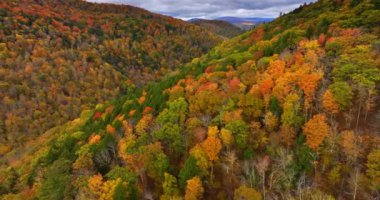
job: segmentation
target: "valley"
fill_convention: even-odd
[[[380,194],[380,137],[379,133],[380,45],[380,3],[376,0],[321,0],[308,4],[304,4],[292,11],[235,36],[218,32],[230,30],[210,25],[198,25],[128,6],[90,3],[78,0],[71,0],[66,4],[59,0],[10,0],[0,4],[0,86],[2,102],[1,108],[0,179],[0,200],[21,199],[155,199],[166,200],[231,199],[235,200],[310,199],[377,199]]]

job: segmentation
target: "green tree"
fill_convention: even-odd
[[[297,175],[299,175],[303,172],[305,172],[309,173],[313,168],[313,162],[315,159],[315,155],[313,151],[305,144],[305,135],[301,135],[297,138],[294,151],[295,157],[295,162],[292,163],[291,166],[293,168]]]
[[[104,176],[109,180],[116,180],[120,179],[121,180],[117,186],[115,187],[114,198],[115,199],[121,199],[119,200],[126,199],[136,199],[137,197],[137,190],[136,186],[137,178],[136,174],[132,172],[129,168],[125,167],[116,166],[109,172]]]
[[[68,197],[72,194],[71,193],[67,191],[71,185],[70,182],[70,174],[69,176],[71,165],[71,161],[63,159],[58,159],[60,160],[55,161],[52,165],[48,167],[45,177],[42,182],[41,186],[39,189],[37,196],[38,198],[43,200],[56,199],[64,199],[64,197]]]
[[[198,171],[197,163],[196,159],[192,156],[190,156],[185,162],[179,173],[179,183],[181,188],[185,188],[187,180],[188,180],[197,175]]]
[[[315,31],[313,27],[314,26],[309,25],[306,31],[306,36],[309,40],[310,39],[314,36]]]
[[[231,131],[234,137],[235,141],[235,142],[238,148],[243,149],[247,146],[248,141],[249,137],[249,128],[247,124],[244,121],[240,120],[235,120],[231,122],[230,122],[227,124],[226,124],[225,128]]]
[[[2,178],[0,180],[1,180],[4,182],[0,184],[0,194],[4,193],[8,193],[12,192],[13,189],[17,182],[18,176],[17,172],[16,171],[13,167],[8,167],[7,169],[1,172],[0,173],[0,174]]]
[[[325,17],[321,19],[318,23],[316,29],[317,29],[317,33],[318,35],[322,33],[327,33],[330,23],[331,25],[331,20]]]
[[[337,81],[330,85],[329,88],[333,94],[333,96],[336,101],[339,105],[341,110],[348,108],[351,103],[351,102],[353,95],[352,89],[348,83],[343,81]]]
[[[158,140],[162,142],[165,146],[167,146],[169,151],[174,154],[177,154],[178,156],[182,154],[184,149],[184,139],[182,134],[182,128],[177,124],[170,123],[166,123],[157,131],[153,133],[153,137]]]
[[[359,45],[354,48],[350,49],[350,51],[339,60],[334,63],[335,66],[333,71],[333,75],[335,79],[343,81],[350,81],[355,84],[373,85],[380,80],[380,70],[375,66],[377,66],[376,62],[373,58],[373,54],[372,49],[370,45]]]
[[[166,123],[171,123],[180,124],[181,126],[184,124],[188,111],[188,105],[185,99],[181,97],[169,103],[168,104],[168,108],[163,110],[159,115],[157,118],[157,122],[162,125]]]
[[[160,152],[160,153],[152,155],[151,156],[151,160],[147,164],[149,173],[158,178],[161,179],[164,177],[164,173],[166,172],[169,167],[169,158],[162,152]]]
[[[282,107],[281,109],[280,103],[276,97],[272,96],[271,97],[269,103],[269,110],[274,114],[277,116],[280,116],[282,112]]]
[[[188,105],[184,98],[180,97],[180,98],[168,103],[168,108],[163,110],[158,116],[157,119],[158,124],[162,127],[157,131],[153,133],[153,137],[158,140],[162,141],[164,145],[168,147],[169,151],[174,154],[178,154],[178,156],[183,153],[184,147],[184,138],[182,134],[183,127],[188,111]]]
[[[375,190],[380,190],[380,149],[375,149],[370,153],[368,154],[366,166],[367,168],[366,174],[370,181],[372,189]]]
[[[129,198],[130,199],[134,199],[129,197],[127,191],[128,191],[128,187],[126,187],[126,185],[121,182],[119,182],[114,189],[114,193],[113,198],[115,200],[124,200]]]

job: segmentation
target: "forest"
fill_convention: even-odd
[[[0,142],[17,146],[51,128],[76,118],[82,110],[92,108],[97,104],[117,97],[125,91],[126,85],[130,82],[139,85],[147,81],[159,80],[165,74],[196,57],[201,55],[223,40],[220,37],[200,28],[176,19],[152,13],[135,7],[104,4],[94,4],[78,0],[63,1],[57,0],[8,0],[0,2],[0,97],[2,106],[0,108]]]
[[[223,37],[230,38],[236,37],[244,32],[244,30],[237,26],[228,22],[219,20],[214,20],[196,19],[192,19],[188,21],[199,26],[203,27],[208,30],[214,33]]]
[[[8,200],[19,199],[89,199],[114,200],[129,199],[194,200],[202,199],[265,200],[280,199],[293,200],[376,199],[380,196],[380,2],[376,0],[320,0],[314,3],[305,4],[291,12],[231,39],[224,40],[202,28],[176,21],[176,26],[192,28],[195,35],[177,41],[187,45],[197,37],[199,44],[184,50],[192,53],[174,58],[161,55],[151,58],[163,62],[161,66],[152,66],[153,62],[140,63],[147,75],[138,77],[137,82],[128,77],[130,60],[115,56],[118,65],[105,58],[113,51],[131,51],[129,47],[115,48],[118,39],[115,31],[91,34],[86,27],[78,34],[79,46],[69,48],[76,60],[67,59],[56,47],[57,59],[63,63],[57,65],[51,57],[55,54],[51,45],[63,45],[63,43],[48,41],[65,31],[53,32],[53,25],[47,25],[45,21],[19,26],[40,27],[30,36],[46,38],[29,41],[35,46],[42,45],[39,56],[33,60],[30,52],[22,52],[21,43],[27,46],[29,39],[16,39],[17,34],[7,34],[15,26],[13,17],[2,17],[1,41],[3,45],[1,64],[8,63],[2,69],[2,88],[8,88],[10,81],[32,81],[25,76],[38,77],[34,64],[45,70],[45,80],[60,81],[53,75],[60,72],[52,69],[61,66],[63,76],[74,77],[75,64],[99,67],[93,82],[99,85],[98,76],[112,77],[112,84],[123,83],[122,89],[111,96],[105,93],[105,99],[93,99],[89,105],[85,99],[71,121],[56,116],[62,123],[40,131],[38,137],[31,137],[18,147],[0,143],[0,199]],[[94,24],[106,16],[92,15],[99,9],[123,12],[127,7],[114,5],[92,4],[71,0],[70,9],[56,8],[71,12],[76,9],[87,10],[79,13],[99,17]],[[11,11],[18,2],[0,4],[0,16],[17,16]],[[108,91],[90,84],[93,95],[82,95],[77,99],[90,98]],[[53,101],[29,92],[41,104],[49,107]],[[17,69],[17,63],[30,62],[31,70]],[[79,86],[73,85],[74,93],[68,89],[59,90],[64,95],[76,94]],[[18,117],[17,106],[2,107]],[[12,91],[29,91],[12,89],[4,100],[12,101]],[[148,37],[145,29],[137,33],[135,37]],[[51,0],[46,4],[35,3],[37,7],[51,5],[58,0]],[[152,72],[160,74],[159,78],[148,78]],[[164,48],[167,53],[185,53]],[[60,102],[57,111],[67,113],[60,106],[65,105]],[[108,13],[114,20],[121,14]],[[23,33],[34,29],[26,28],[17,30]],[[205,39],[204,32],[216,40]],[[14,95],[21,99],[27,99],[25,95]],[[40,86],[48,91],[47,82]],[[43,28],[35,24],[44,24],[49,30]],[[138,52],[132,60],[139,61]],[[89,51],[94,56],[88,60]],[[118,73],[119,81],[113,78]],[[162,18],[153,14],[152,18]],[[67,101],[66,106],[74,105]]]

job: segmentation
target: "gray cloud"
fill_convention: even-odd
[[[121,4],[125,4],[143,8],[153,12],[164,14],[183,19],[198,18],[214,19],[215,18],[224,16],[245,17],[277,17],[280,12],[288,12],[296,8],[301,4],[306,3],[313,2],[316,0],[268,0],[264,1],[260,0],[87,0],[93,2],[100,2]]]

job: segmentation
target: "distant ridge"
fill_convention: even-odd
[[[229,16],[225,16],[225,17],[216,18],[216,20],[220,20],[228,22],[233,24],[241,28],[246,30],[251,28],[256,25],[273,21],[276,18],[261,18],[257,17],[245,18],[233,17]]]
[[[190,19],[189,22],[202,27],[216,34],[227,38],[231,38],[243,33],[243,29],[240,28],[240,27],[233,24],[229,22],[221,20],[208,20],[204,19],[194,18],[195,19]]]
[[[274,20],[276,18],[263,18],[255,17],[249,18],[245,18],[233,17],[228,16],[224,17],[220,17],[215,19],[217,20],[221,20],[231,22],[229,23],[245,22],[249,21],[250,22],[270,22]]]

